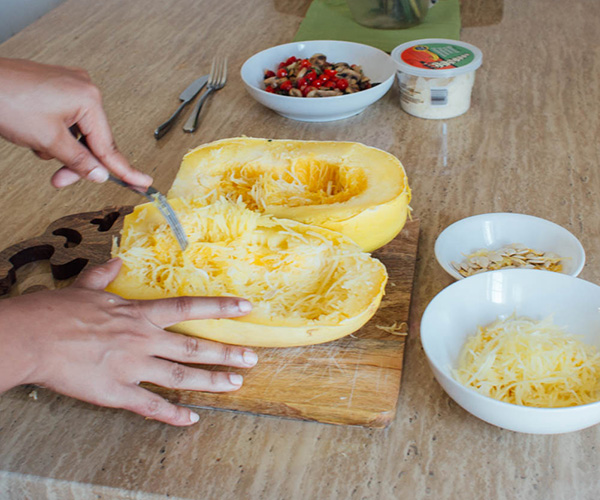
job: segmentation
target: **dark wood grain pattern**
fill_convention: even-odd
[[[378,428],[387,426],[395,416],[400,387],[405,341],[405,335],[390,334],[379,328],[408,322],[420,223],[414,219],[408,223],[397,238],[374,254],[386,265],[389,277],[386,293],[378,311],[369,323],[352,335],[327,344],[289,348],[257,348],[260,363],[250,371],[244,371],[245,381],[243,388],[234,393],[216,394],[172,390],[149,385],[147,387],[176,403],[196,407],[223,409],[317,421],[335,424],[357,425]],[[17,280],[19,269],[32,262],[49,261],[53,279],[59,281],[73,277],[87,265],[96,265],[109,259],[112,240],[121,230],[124,216],[132,210],[131,206],[105,208],[100,211],[71,215],[55,221],[39,236],[14,245],[0,252],[0,295],[7,295]],[[39,289],[38,284],[34,290],[25,287],[20,294]],[[44,288],[53,288],[47,282]]]
[[[110,258],[110,251],[113,237],[119,234],[122,227],[124,216],[133,211],[131,206],[107,207],[99,211],[76,214],[63,217],[51,223],[41,235],[13,245],[0,252],[0,296],[7,295],[16,281],[18,270],[29,263],[40,261],[49,261],[52,274],[56,280],[65,280],[78,274],[88,265],[98,265]]]

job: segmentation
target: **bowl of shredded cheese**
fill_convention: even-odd
[[[423,347],[436,379],[451,398],[467,411],[486,422],[513,431],[536,434],[556,434],[580,430],[600,423],[600,286],[562,273],[527,269],[505,269],[482,273],[454,283],[438,294],[427,307],[421,322],[421,338]]]
[[[442,268],[455,278],[460,279],[484,272],[510,268],[546,270],[576,276],[581,272],[585,263],[585,252],[580,242],[571,232],[559,225],[547,220],[526,214],[506,213],[488,213],[469,217],[455,222],[442,231],[435,242],[435,255]]]

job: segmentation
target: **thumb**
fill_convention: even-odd
[[[76,287],[100,290],[104,289],[115,279],[118,274],[122,264],[122,261],[118,258],[113,258],[104,264],[86,270],[82,272],[73,284]]]
[[[61,129],[59,136],[52,146],[45,151],[40,152],[46,156],[50,156],[60,161],[69,169],[75,172],[81,177],[96,182],[103,182],[107,180],[108,176],[108,171],[92,153],[89,149],[80,142],[66,129]]]

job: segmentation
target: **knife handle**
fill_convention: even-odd
[[[194,132],[196,130],[198,118],[203,104],[207,97],[216,89],[209,86],[207,90],[201,97],[198,101],[188,119],[183,128],[184,131],[190,133]]]
[[[166,134],[166,133],[171,127],[176,119],[179,115],[183,109],[188,103],[190,101],[183,101],[177,109],[169,119],[157,127],[154,132],[154,136],[157,141]]]

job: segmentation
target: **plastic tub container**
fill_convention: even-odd
[[[400,88],[400,103],[403,110],[417,117],[429,119],[446,119],[464,114],[470,108],[471,93],[475,78],[475,72],[482,64],[482,53],[478,48],[465,42],[445,39],[422,39],[405,43],[396,47],[391,54],[397,68],[397,76]]]

